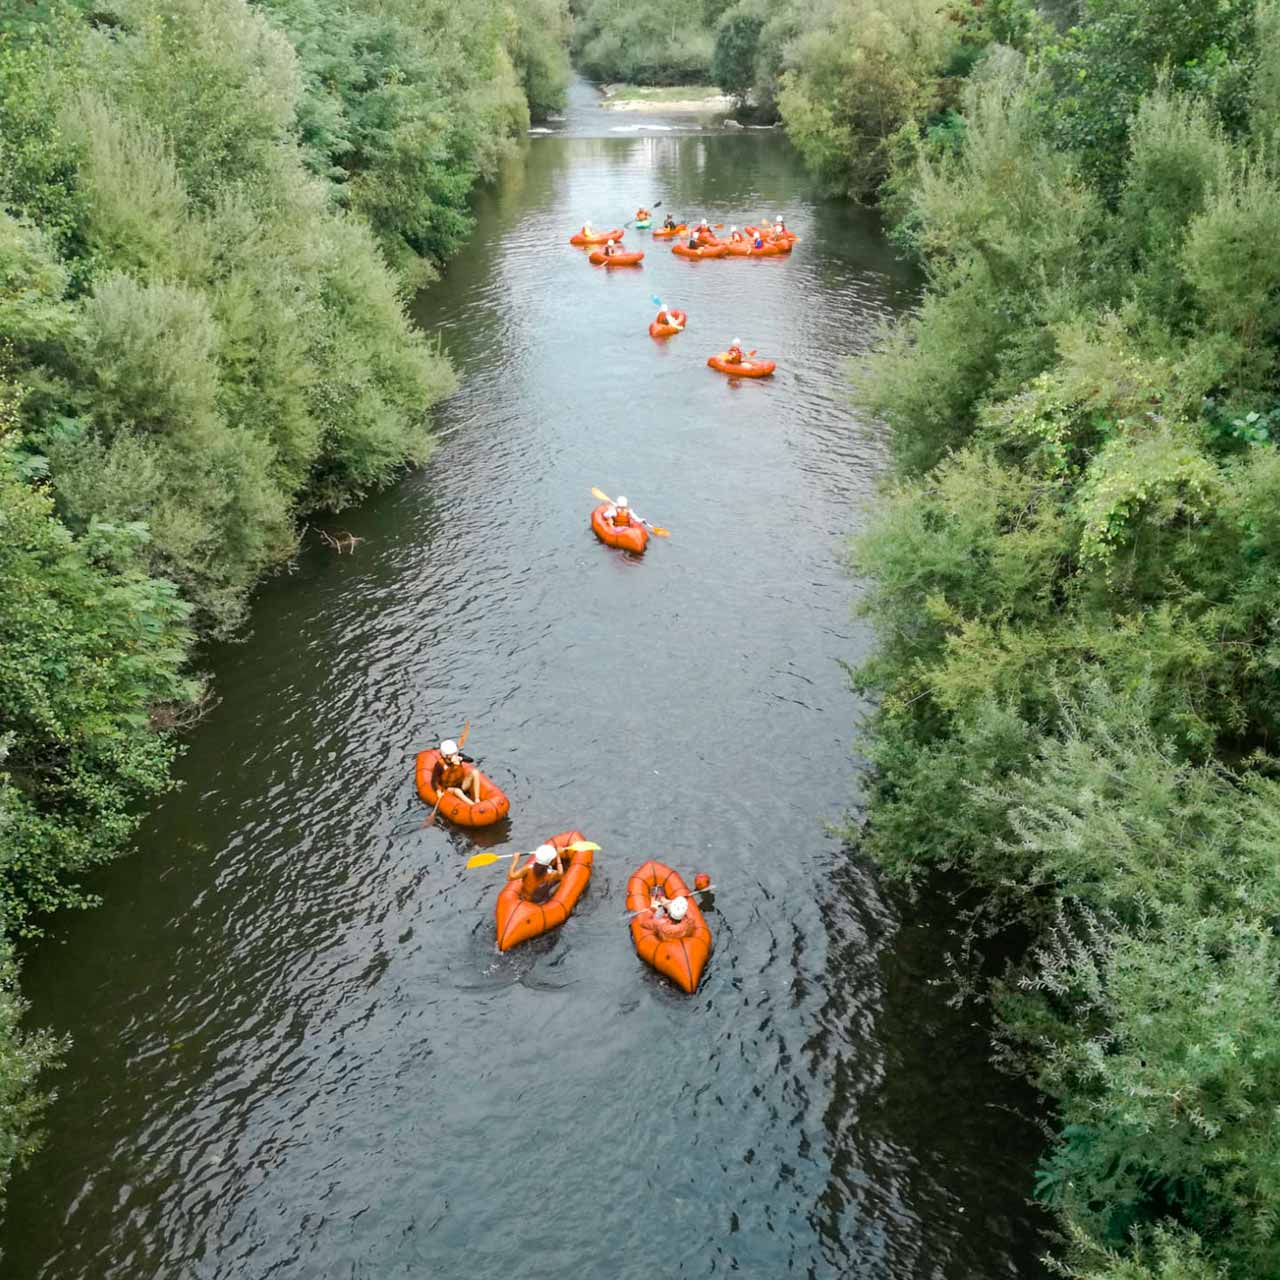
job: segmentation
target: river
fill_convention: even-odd
[[[464,1277],[845,1276],[898,1279],[1039,1276],[1042,1220],[1026,1203],[1038,1146],[1029,1093],[988,1066],[985,1029],[946,1003],[942,907],[901,901],[828,827],[857,806],[856,704],[841,667],[867,652],[843,547],[865,520],[886,455],[879,428],[849,408],[844,364],[919,288],[866,211],[812,198],[795,155],[777,134],[698,130],[679,120],[608,116],[579,82],[566,120],[530,144],[477,201],[477,233],[415,310],[455,357],[462,387],[437,415],[442,444],[430,464],[359,508],[321,524],[363,540],[342,556],[309,537],[294,569],[260,590],[248,640],[205,655],[221,702],[190,736],[176,791],[148,817],[135,854],[93,879],[105,906],[61,919],[25,962],[32,1023],[75,1035],[43,1151],[12,1184],[3,1273],[22,1280]],[[627,873],[649,855],[715,877],[714,954],[697,995],[683,996],[637,961],[621,914]],[[562,931],[499,957],[492,922],[500,869],[463,870],[476,848],[523,849],[573,826],[603,846],[587,897]],[[660,199],[664,210],[729,223],[783,212],[802,238],[789,260],[687,262],[631,231],[649,255],[639,271],[594,269],[565,239],[586,217],[605,227]],[[479,837],[425,819],[411,780],[413,752],[469,722],[468,749],[512,797],[511,818]],[[672,531],[640,560],[600,546],[587,528],[596,485]],[[730,381],[704,365],[735,336],[780,363],[771,381]],[[662,345],[646,336],[656,293],[690,312],[688,331]]]

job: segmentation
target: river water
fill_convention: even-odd
[[[364,540],[342,557],[310,539],[294,570],[262,588],[249,641],[207,655],[221,703],[190,737],[178,791],[149,817],[135,855],[96,877],[104,907],[64,919],[26,961],[33,1022],[75,1035],[44,1151],[12,1185],[3,1274],[45,1280],[454,1277],[853,1276],[873,1278],[1038,1276],[1041,1219],[1026,1204],[1037,1147],[1029,1095],[987,1066],[985,1031],[945,1003],[941,908],[898,901],[827,827],[856,807],[855,703],[841,668],[867,651],[842,547],[863,523],[886,457],[879,430],[848,407],[843,364],[917,289],[867,213],[811,198],[796,159],[780,136],[689,129],[686,122],[603,115],[581,84],[557,136],[538,136],[477,203],[477,234],[415,311],[455,356],[463,387],[437,416],[443,443],[427,468],[327,526]],[[697,995],[684,996],[637,962],[621,914],[627,873],[650,855],[715,878],[715,952]],[[657,199],[672,212],[729,223],[784,212],[803,239],[789,260],[686,262],[634,232],[649,254],[641,270],[606,273],[565,242],[584,218],[609,226]],[[588,896],[560,933],[498,956],[492,911],[501,869],[463,870],[476,848],[523,849],[573,826],[603,845]],[[478,838],[443,824],[428,828],[411,782],[413,751],[472,723],[468,748],[512,797],[511,818]],[[587,526],[594,484],[672,530],[640,560],[598,545]],[[704,366],[734,336],[780,362],[772,381],[730,381]],[[690,312],[689,330],[662,346],[646,336],[656,293]]]

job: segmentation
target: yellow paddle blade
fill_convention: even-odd
[[[670,531],[664,527],[658,526],[650,526],[650,532],[659,537],[670,537]]]
[[[598,500],[607,503],[612,504],[613,500],[600,489],[593,487],[591,490],[593,496]]]
[[[473,855],[466,863],[466,869],[473,869],[488,866],[500,861],[509,860],[512,854],[499,854],[486,852]],[[599,851],[602,846],[590,841],[573,842],[565,847],[561,852],[592,852]],[[523,856],[517,853],[516,857]]]

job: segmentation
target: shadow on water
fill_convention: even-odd
[[[945,1003],[940,922],[898,904],[823,826],[853,802],[852,702],[840,664],[863,656],[870,639],[851,618],[841,547],[864,522],[886,459],[877,429],[848,408],[844,362],[913,298],[916,282],[888,251],[871,215],[810,197],[794,157],[779,137],[688,134],[540,137],[477,204],[477,235],[415,310],[455,355],[464,384],[438,416],[443,444],[429,466],[341,519],[363,541],[353,556],[313,546],[258,596],[252,638],[208,657],[222,701],[190,740],[178,791],[149,816],[134,856],[96,877],[104,908],[62,919],[26,963],[34,1022],[75,1034],[44,1151],[13,1184],[4,1239],[6,1275],[43,1280],[390,1277],[689,1276],[1036,1277],[1039,1219],[1025,1206],[1037,1145],[1026,1092],[988,1067],[983,1030]],[[564,242],[586,216],[601,226],[661,197],[665,208],[727,222],[782,209],[803,238],[790,260],[686,263],[647,238],[643,271],[609,275]],[[493,946],[494,871],[463,869],[476,848],[523,849],[570,826],[602,845],[589,894],[560,933],[499,957]],[[684,997],[637,962],[621,913],[627,872],[651,855],[716,880],[715,952],[697,995]],[[425,825],[411,777],[414,750],[469,721],[469,749],[512,797],[509,824],[485,835]],[[643,514],[673,530],[639,561],[607,552],[587,531],[591,486],[626,492]],[[734,335],[780,362],[770,381],[738,388],[704,365]],[[690,328],[662,348],[645,333],[655,292],[690,312]]]

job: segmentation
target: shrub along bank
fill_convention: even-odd
[[[428,408],[454,385],[447,358],[408,322],[403,300],[468,233],[467,198],[538,112],[558,106],[567,82],[567,10],[556,0],[260,0],[113,0],[88,5],[44,0],[0,12],[0,1198],[14,1165],[34,1144],[35,1076],[56,1057],[56,1043],[18,1027],[22,1010],[9,938],[35,935],[48,911],[92,903],[83,875],[125,847],[142,802],[166,789],[175,746],[170,730],[201,693],[186,664],[194,638],[234,632],[256,579],[292,554],[300,514],[350,503],[430,453]]]
[[[957,924],[969,945],[1015,923],[1030,945],[991,988],[1003,1055],[1056,1103],[1057,1130],[1037,1176],[1036,1194],[1061,1215],[1060,1271],[1097,1280],[1252,1280],[1280,1272],[1280,570],[1280,3],[1137,0],[1084,4],[1076,25],[1062,30],[1030,7],[1004,0],[958,13],[952,47],[974,53],[947,89],[949,115],[912,107],[905,125],[883,124],[887,207],[902,243],[920,255],[929,283],[921,304],[858,370],[858,398],[891,426],[897,474],[853,559],[872,584],[866,607],[881,641],[855,682],[880,703],[867,748],[874,767],[864,846],[901,877],[956,869],[966,890]],[[843,135],[820,120],[817,129],[839,161]],[[919,40],[905,57],[905,82],[915,83]]]

